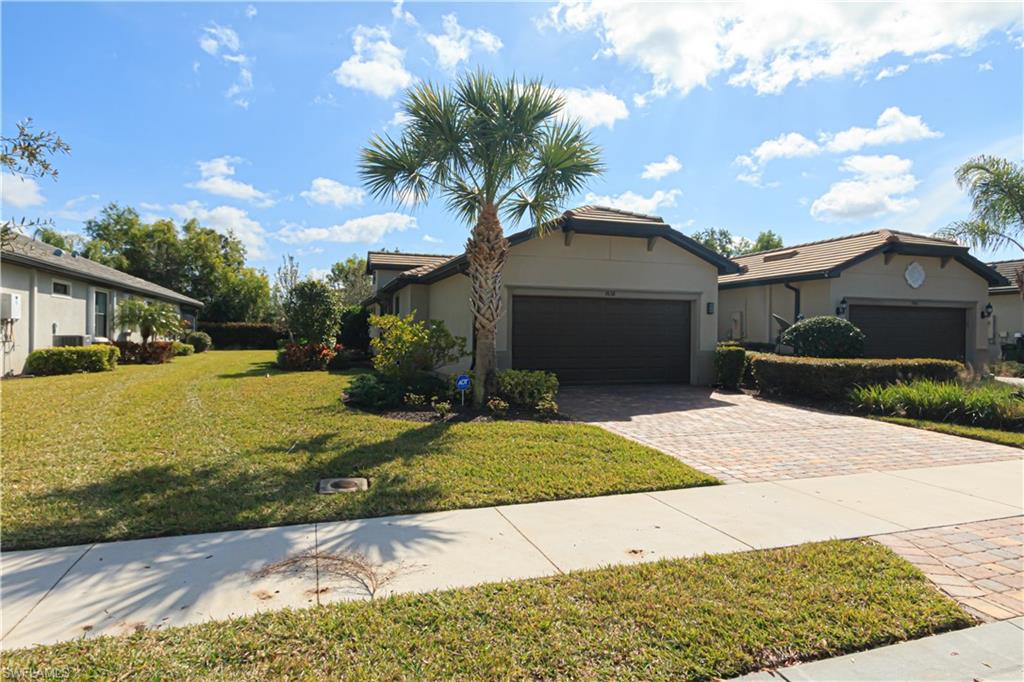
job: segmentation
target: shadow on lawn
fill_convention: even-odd
[[[427,457],[442,450],[449,424],[437,423],[404,431],[383,441],[346,448],[341,433],[328,432],[300,441],[282,441],[213,465],[182,472],[170,464],[152,465],[128,471],[112,472],[104,478],[81,485],[54,488],[32,499],[33,505],[50,513],[34,515],[32,523],[5,526],[2,543],[4,551],[73,544],[348,519],[437,510],[448,491],[432,481],[418,481],[401,474],[377,472],[376,468],[391,461]],[[315,490],[319,478],[357,476],[370,479],[369,491],[319,496]]]
[[[265,376],[269,374],[279,374],[284,372],[278,368],[274,362],[267,361],[255,362],[250,365],[248,369],[239,372],[222,374],[216,375],[220,378],[244,378],[261,376]]]

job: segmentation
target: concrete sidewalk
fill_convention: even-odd
[[[262,610],[299,607],[393,593],[422,591],[541,576],[572,570],[677,557],[775,547],[834,538],[850,538],[1020,515],[1024,510],[1024,461],[1019,460],[645,493],[422,514],[4,553],[2,557],[2,645],[3,649],[247,615]],[[356,555],[364,559],[341,565],[331,557]]]
[[[952,680],[1017,682],[1024,678],[1024,619],[1017,618],[883,647],[859,653],[752,674],[737,679],[747,682],[827,682],[877,680],[947,681]]]

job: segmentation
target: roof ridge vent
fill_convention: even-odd
[[[794,257],[799,253],[798,249],[787,249],[789,250],[771,252],[763,256],[763,262],[770,262],[788,259]]]

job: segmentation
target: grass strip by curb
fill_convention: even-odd
[[[910,418],[881,416],[874,416],[870,418],[890,423],[979,440],[999,444],[1022,448],[1024,448],[1024,433],[1019,433],[998,429],[970,426]]]
[[[212,679],[587,679],[706,680],[794,662],[838,655],[972,625],[974,621],[953,602],[939,593],[916,568],[875,542],[865,540],[823,542],[793,547],[601,569],[545,578],[299,610],[285,610],[234,620],[7,652],[4,662],[8,676],[42,675],[55,669],[72,678]]]

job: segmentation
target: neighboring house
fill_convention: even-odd
[[[998,359],[1002,344],[1015,344],[1017,337],[1024,336],[1024,296],[1018,283],[1017,274],[1024,266],[1024,260],[1009,260],[989,264],[1008,281],[1004,284],[990,287],[989,294],[993,310],[990,338],[992,344],[991,355],[993,359]]]
[[[875,231],[776,249],[736,258],[743,271],[719,277],[719,338],[773,343],[781,332],[773,313],[791,322],[800,317],[836,314],[847,318],[865,333],[867,357],[937,357],[963,360],[975,367],[983,367],[989,360],[989,335],[985,308],[989,299],[989,288],[1007,285],[1006,279],[992,268],[970,255],[967,248],[948,240],[890,230]]]
[[[653,382],[710,383],[713,379],[713,356],[717,338],[718,275],[737,271],[739,266],[668,226],[661,218],[601,207],[587,206],[570,210],[550,223],[550,232],[542,237],[533,228],[509,236],[510,254],[503,273],[504,313],[497,330],[498,367],[551,370],[565,383]],[[472,340],[473,329],[466,255],[447,257],[371,252],[366,260],[376,282],[375,295],[369,302],[374,312],[415,313],[417,319],[441,319],[452,333]],[[470,356],[448,370],[470,368]]]
[[[168,289],[92,261],[83,256],[16,234],[0,255],[0,286],[4,303],[3,375],[21,373],[27,355],[34,349],[63,345],[80,345],[126,337],[130,333],[115,328],[114,315],[118,301],[132,297],[169,303],[177,307],[182,317],[195,324],[201,302]],[[19,319],[8,321],[13,315]],[[10,311],[12,306],[21,310]]]

